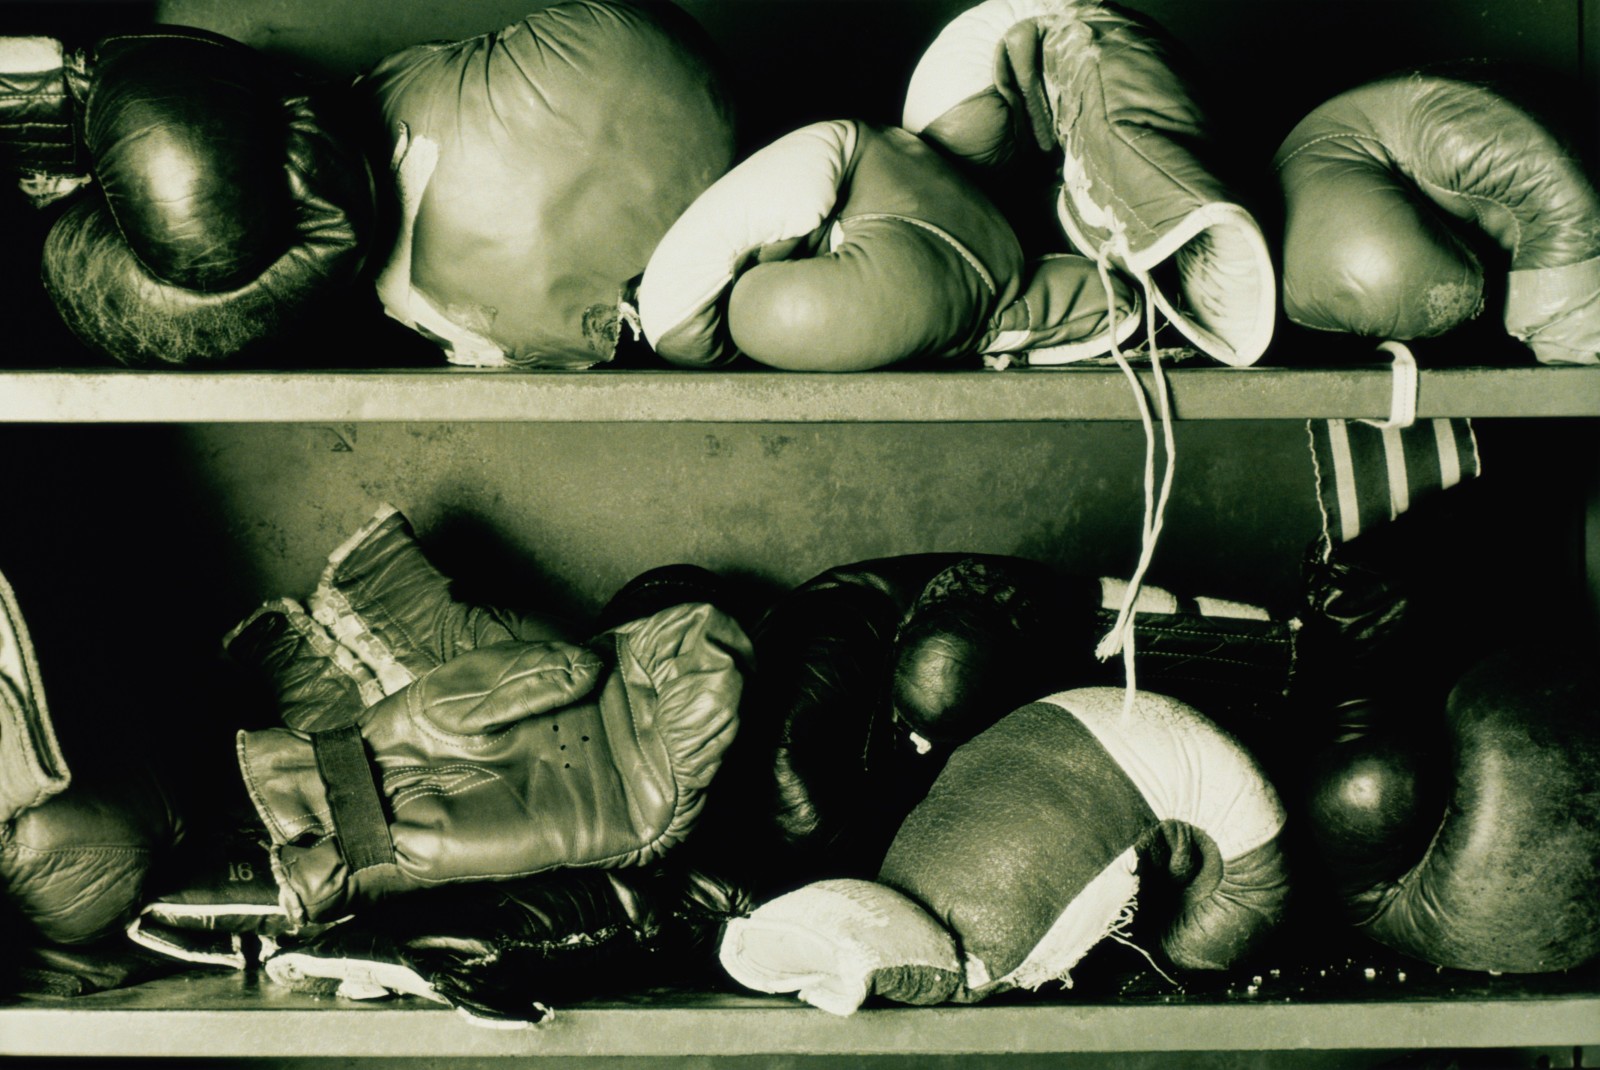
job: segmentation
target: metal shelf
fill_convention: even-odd
[[[140,371],[121,369],[0,371],[0,422],[109,423],[444,421],[515,422],[998,422],[1134,420],[1140,416],[1124,373],[1112,367],[1077,367],[1000,371],[885,371],[849,374],[641,369],[531,372],[505,369],[432,368],[379,371]],[[1320,368],[1187,366],[1167,370],[1175,416],[1186,420],[1387,417],[1393,384],[1388,366]],[[1600,417],[1600,366],[1442,367],[1421,372],[1418,417]],[[1139,374],[1153,398],[1153,379],[1147,369]]]
[[[1102,1003],[1031,1000],[970,1006],[870,1007],[843,1019],[783,997],[669,991],[563,1009],[538,1026],[511,1030],[481,1027],[442,1007],[411,998],[374,1003],[315,997],[256,982],[251,975],[198,971],[76,999],[25,1001],[0,1008],[0,1055],[451,1057],[506,1055],[624,1056],[794,1054],[952,1054],[1141,1051],[1489,1048],[1600,1044],[1600,997],[1593,980],[1486,978],[1462,992],[1422,983],[1410,994],[1386,985],[1366,996],[1280,996],[1267,984],[1257,994]]]

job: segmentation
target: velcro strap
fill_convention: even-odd
[[[359,727],[352,725],[310,734],[319,774],[324,784],[333,828],[342,858],[353,872],[395,861],[393,845],[378,786],[367,758]]]

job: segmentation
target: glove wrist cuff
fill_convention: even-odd
[[[75,125],[64,51],[60,40],[46,37],[0,37],[0,152],[30,201],[41,207],[70,193],[90,181]]]

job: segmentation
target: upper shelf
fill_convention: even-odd
[[[19,370],[0,372],[0,421],[53,423],[461,421],[542,422],[961,422],[1134,420],[1140,415],[1124,374],[1113,367],[993,371],[881,371],[845,374],[763,371],[605,370],[531,372],[505,369],[430,368],[382,371],[250,371]],[[1166,370],[1174,412],[1181,419],[1385,418],[1390,412],[1394,376],[1386,365],[1336,368],[1183,367]],[[1600,417],[1600,366],[1446,367],[1421,371],[1417,417],[1504,417]],[[1153,404],[1155,383],[1147,368],[1139,373]]]

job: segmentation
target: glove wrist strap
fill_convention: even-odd
[[[352,872],[395,862],[394,850],[379,788],[368,760],[359,727],[351,725],[310,734],[318,772],[326,791],[331,823],[342,858]]]

